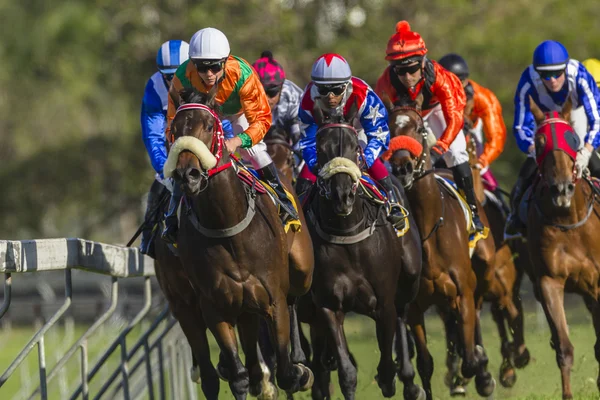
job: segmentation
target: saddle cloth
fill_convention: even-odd
[[[452,196],[458,200],[464,215],[467,228],[467,232],[469,235],[469,252],[471,257],[474,253],[475,247],[478,241],[487,238],[489,233],[489,227],[484,227],[484,232],[477,232],[474,225],[470,208],[464,197],[460,193],[455,183],[447,178],[435,174],[435,177],[438,183],[448,191]]]

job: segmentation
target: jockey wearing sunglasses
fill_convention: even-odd
[[[183,63],[176,71],[170,90],[168,113],[169,124],[173,119],[177,110],[171,98],[177,98],[179,90],[190,86],[203,93],[208,93],[213,86],[217,85],[216,101],[220,107],[219,111],[232,125],[235,136],[224,141],[229,153],[234,153],[238,148],[244,160],[251,163],[263,179],[271,185],[288,211],[282,218],[284,223],[299,218],[291,213],[294,208],[291,201],[287,196],[279,179],[276,167],[268,153],[263,139],[271,125],[271,112],[267,97],[256,72],[246,60],[230,54],[230,47],[227,37],[220,31],[214,28],[207,28],[197,31],[190,41],[189,54],[190,60]],[[176,240],[177,226],[177,211],[182,195],[180,185],[175,185],[168,211],[163,239],[172,243]],[[168,140],[173,141],[168,127],[166,134]]]
[[[146,85],[142,102],[141,117],[142,138],[148,152],[152,166],[156,172],[156,178],[151,187],[147,199],[147,207],[145,215],[145,226],[142,232],[140,251],[144,254],[154,257],[151,237],[152,229],[155,223],[155,217],[163,192],[167,190],[163,182],[163,167],[167,157],[167,153],[165,139],[166,117],[168,105],[168,91],[174,74],[179,65],[188,59],[189,46],[187,42],[180,40],[171,40],[162,44],[158,51],[156,58],[157,71],[151,76]]]
[[[469,158],[464,134],[461,134],[464,122],[464,111],[466,103],[466,95],[459,78],[434,61],[426,58],[427,50],[424,40],[417,32],[412,31],[408,22],[402,20],[396,24],[396,31],[389,39],[386,51],[386,59],[390,63],[376,83],[376,91],[379,96],[387,96],[394,104],[404,98],[416,99],[419,94],[423,95],[422,111],[426,127],[438,140],[430,149],[432,166],[442,158],[452,171],[456,184],[463,192],[472,212],[475,229],[481,232],[484,228],[478,215],[476,198],[473,183],[472,171],[468,163]]]
[[[295,84],[286,77],[283,67],[274,59],[271,51],[264,51],[259,59],[255,61],[252,65],[259,77],[267,96],[272,115],[272,125],[279,126],[290,133],[293,145],[299,140],[300,134],[300,128],[298,120],[298,109],[303,91]]]
[[[391,207],[388,219],[397,229],[403,229],[405,222],[392,182],[387,170],[379,157],[387,149],[390,139],[387,110],[381,100],[365,82],[353,76],[348,62],[339,54],[327,53],[318,58],[313,65],[311,75],[312,82],[307,85],[303,95],[298,114],[304,129],[304,133],[299,145],[306,163],[298,179],[296,187],[299,194],[303,193],[313,186],[316,181],[317,168],[316,135],[318,127],[312,115],[315,105],[331,113],[342,113],[346,115],[354,102],[358,107],[359,123],[367,138],[367,143],[364,149],[364,160],[370,176],[376,180],[386,190]]]
[[[570,58],[566,48],[557,41],[547,40],[538,45],[533,54],[533,63],[527,67],[521,76],[514,98],[515,112],[513,130],[520,150],[529,155],[522,167],[513,194],[513,207],[518,205],[526,189],[530,186],[537,170],[535,155],[534,137],[536,129],[535,119],[530,110],[529,96],[538,105],[543,112],[560,111],[568,96],[573,100],[573,109],[570,122],[580,139],[580,147],[576,160],[577,173],[581,176],[583,170],[588,166],[593,176],[600,177],[600,160],[594,150],[600,143],[600,109],[600,94],[594,78],[580,62]],[[518,235],[524,226],[515,216],[511,215],[508,220],[505,234],[507,238]]]

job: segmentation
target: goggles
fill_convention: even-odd
[[[318,92],[321,96],[325,97],[329,96],[330,93],[334,95],[335,96],[339,96],[344,93],[347,87],[346,83],[342,84],[330,85],[316,85]]]
[[[552,79],[552,78],[557,79],[565,73],[565,72],[564,68],[563,70],[545,71],[547,70],[538,71],[540,70],[537,71],[541,78],[548,81]]]
[[[416,63],[416,64],[408,66],[400,65],[394,65],[393,68],[394,71],[397,75],[402,76],[408,74],[413,74],[421,69],[421,63]]]
[[[281,91],[282,89],[282,85],[268,85],[270,86],[265,86],[264,88],[266,95],[270,98],[276,97]]]
[[[223,69],[224,63],[224,61],[208,61],[204,60],[192,59],[192,61],[195,65],[199,73],[207,73],[208,71],[209,70],[215,74],[219,72]]]

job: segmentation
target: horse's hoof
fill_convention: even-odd
[[[509,361],[505,360],[502,364],[500,368],[499,376],[501,385],[506,388],[512,388],[516,381],[517,377],[515,371],[513,367]]]
[[[262,389],[260,393],[257,397],[258,400],[277,400],[278,396],[278,391],[275,385],[268,381],[267,381],[265,385],[262,386]]]
[[[296,364],[296,367],[298,367],[302,370],[301,375],[299,382],[299,391],[306,391],[310,389],[313,385],[314,381],[314,375],[311,369],[302,364]]]
[[[218,377],[222,380],[226,382],[229,382],[229,371],[225,368],[219,363],[217,366],[216,370]]]
[[[517,355],[514,356],[514,364],[517,368],[521,369],[528,365],[530,361],[530,355],[529,351],[526,347],[525,349],[521,354]]]
[[[481,377],[476,377],[475,381],[478,394],[482,397],[488,397],[492,395],[494,391],[496,386],[496,382],[494,378],[488,373]]]
[[[413,386],[404,386],[404,391],[403,396],[405,400],[426,400],[426,393],[424,389],[419,386],[415,384],[411,385]]]
[[[450,390],[450,396],[452,397],[456,397],[460,396],[462,397],[466,396],[466,389],[465,387],[461,385],[456,385],[458,386],[451,387]]]
[[[199,366],[193,366],[190,370],[190,377],[191,381],[196,383],[199,384],[201,383],[200,371]]]
[[[396,392],[395,384],[395,380],[393,377],[391,382],[389,383],[381,382],[379,378],[379,375],[375,375],[375,379],[379,386],[384,397],[389,398],[394,396]]]

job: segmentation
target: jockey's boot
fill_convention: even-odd
[[[459,189],[463,191],[466,200],[471,210],[473,222],[475,230],[481,233],[484,231],[484,227],[478,215],[477,202],[473,184],[473,178],[471,169],[467,161],[452,168],[454,179]]]
[[[287,195],[279,178],[277,170],[274,163],[273,162],[258,170],[260,175],[275,191],[282,204],[281,206],[282,210],[280,214],[283,223],[285,224],[290,221],[297,220],[299,217],[290,199]]]
[[[183,192],[180,185],[175,182],[173,190],[167,212],[165,215],[165,228],[162,234],[162,239],[166,242],[174,245],[177,241],[178,235],[178,224],[177,211],[183,195]]]
[[[147,197],[147,206],[144,217],[144,222],[140,247],[140,252],[149,256],[155,259],[154,248],[152,239],[152,235],[154,227],[158,221],[159,207],[164,194],[167,189],[162,183],[157,180],[154,180]]]
[[[527,158],[522,166],[516,183],[513,190],[511,198],[511,213],[508,215],[505,227],[504,238],[505,240],[522,235],[524,229],[526,228],[523,222],[518,218],[519,208],[522,198],[534,179],[537,168],[537,164],[533,158]]]
[[[405,217],[401,209],[402,204],[400,200],[397,195],[390,177],[388,176],[378,181],[384,188],[386,190],[388,199],[391,209],[389,214],[387,218],[397,230],[402,230],[405,228],[406,224]]]

